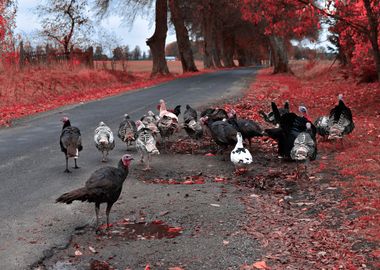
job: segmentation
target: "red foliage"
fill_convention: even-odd
[[[93,100],[140,88],[144,88],[169,81],[178,78],[182,78],[200,74],[188,73],[182,75],[174,74],[170,76],[164,76],[150,77],[150,73],[129,73],[118,71],[92,70],[76,68],[74,66],[72,70],[64,69],[30,69],[17,72],[13,70],[0,72],[0,126],[4,125],[9,126],[12,120],[21,117],[49,110],[66,105]],[[202,73],[210,72],[206,70]]]
[[[336,70],[309,80],[303,79],[288,75],[271,75],[269,69],[260,72],[242,102],[224,105],[226,109],[234,107],[238,116],[259,120],[258,110],[269,111],[271,100],[281,104],[286,100],[290,101],[291,111],[296,111],[299,104],[306,104],[312,118],[327,114],[336,103],[338,94],[343,93],[346,104],[351,108],[356,126],[354,132],[346,138],[343,146],[338,142],[318,142],[319,158],[311,164],[312,176],[304,182],[297,180],[297,184],[303,186],[305,194],[314,199],[294,203],[295,207],[289,208],[281,192],[254,196],[244,199],[247,203],[247,209],[252,217],[252,222],[248,224],[246,230],[261,242],[266,251],[267,264],[276,269],[294,268],[301,269],[359,269],[364,264],[378,268],[378,249],[365,248],[360,246],[370,244],[377,248],[380,243],[380,184],[378,180],[380,173],[380,152],[375,149],[380,149],[380,142],[379,109],[380,83],[357,84],[352,80],[344,80],[343,76]],[[341,190],[341,196],[335,197],[325,191]],[[309,211],[317,211],[315,215],[304,215]],[[322,180],[328,181],[327,188],[322,186]],[[313,174],[322,179],[318,182]],[[291,177],[286,177],[287,181],[291,180]]]

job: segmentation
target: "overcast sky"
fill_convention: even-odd
[[[138,16],[132,26],[128,25],[124,25],[122,19],[116,16],[110,16],[109,18],[105,19],[101,23],[103,27],[112,32],[114,32],[120,41],[120,45],[128,45],[132,50],[137,44],[143,51],[147,51],[149,48],[145,43],[146,39],[152,35],[154,31],[154,25],[151,25],[148,20],[146,20]],[[28,35],[41,27],[38,21],[38,17],[34,13],[34,8],[42,1],[34,0],[18,0],[18,11],[16,21],[16,33],[26,34]],[[175,40],[175,35],[173,35],[172,31],[168,31],[167,43]]]

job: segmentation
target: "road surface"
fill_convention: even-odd
[[[135,119],[139,118],[150,109],[154,111],[160,98],[165,100],[170,108],[178,104],[184,105],[188,104],[197,107],[230,97],[238,96],[253,79],[257,69],[252,67],[242,69],[226,70],[173,81],[147,89],[142,89],[96,101],[62,108],[19,121],[15,127],[0,130],[0,180],[1,184],[0,193],[0,259],[1,269],[26,269],[45,255],[48,248],[64,246],[77,224],[85,224],[89,222],[89,216],[77,215],[75,206],[56,205],[54,201],[60,194],[82,185],[91,172],[103,165],[101,161],[101,155],[93,145],[93,132],[99,121],[103,121],[112,128],[115,134],[125,112]],[[65,115],[70,117],[72,125],[79,127],[82,133],[84,149],[81,153],[78,164],[81,168],[70,174],[63,173],[65,166],[65,160],[59,146],[59,137],[62,124],[59,120]],[[109,164],[114,165],[125,151],[125,147],[116,137],[116,148],[110,155]]]

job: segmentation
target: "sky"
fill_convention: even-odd
[[[115,16],[110,16],[102,21],[101,25],[109,31],[114,33],[119,41],[120,45],[128,45],[131,50],[137,45],[144,51],[148,51],[149,47],[145,43],[146,39],[152,35],[154,31],[154,26],[146,19],[138,16],[132,25],[125,25],[121,17]],[[29,36],[31,33],[35,32],[40,28],[40,24],[38,20],[38,16],[34,14],[34,8],[42,1],[34,0],[18,0],[18,10],[16,20],[16,27],[15,32]],[[169,30],[167,38],[167,43],[169,43],[176,40],[175,36],[172,30]]]

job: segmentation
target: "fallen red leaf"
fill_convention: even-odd
[[[265,261],[259,261],[255,263],[252,265],[252,266],[258,269],[269,269],[269,267],[267,266]]]
[[[181,232],[183,229],[182,227],[170,227],[168,230],[168,232],[173,233]]]

